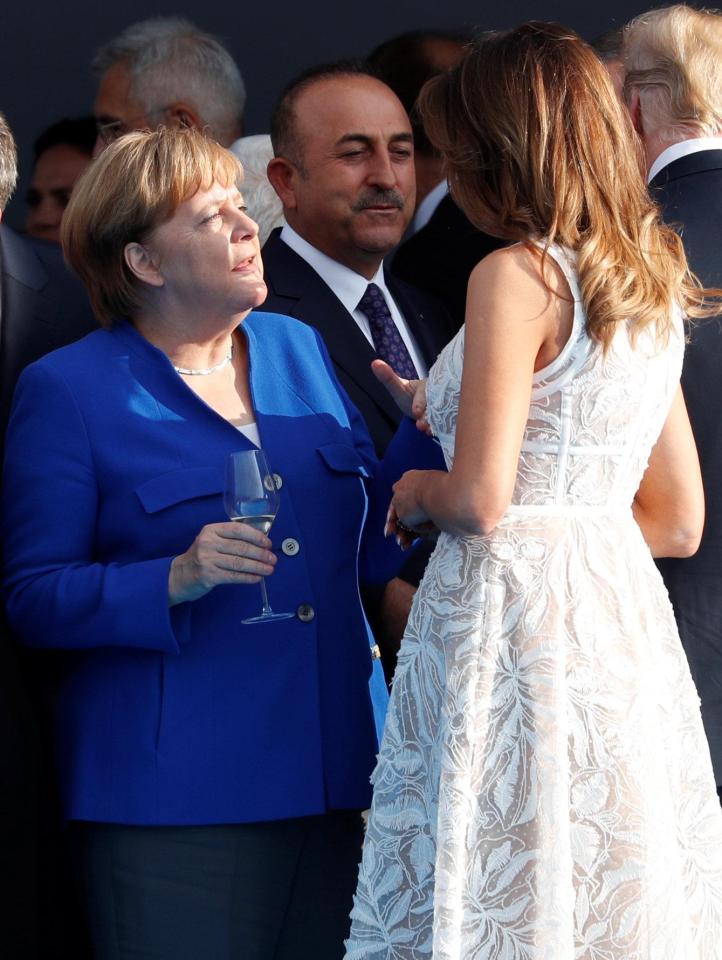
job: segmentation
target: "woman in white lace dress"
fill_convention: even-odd
[[[457,69],[431,83],[421,101],[430,136],[445,155],[453,195],[477,226],[517,243],[482,260],[470,280],[465,327],[442,353],[428,380],[428,419],[445,452],[450,472],[409,472],[396,485],[388,526],[398,537],[433,524],[442,533],[414,603],[394,682],[347,950],[347,960],[714,960],[722,959],[722,820],[696,696],[665,591],[651,557],[693,553],[701,532],[703,505],[696,453],[678,383],[683,350],[681,312],[699,316],[704,310],[676,235],[661,225],[644,185],[631,127],[603,68],[580,38],[554,25],[530,24],[480,39]]]

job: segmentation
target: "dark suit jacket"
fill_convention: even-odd
[[[675,609],[681,636],[702,703],[702,712],[718,784],[722,784],[722,405],[719,398],[722,379],[722,321],[716,319],[693,321],[683,367],[682,385],[700,457],[706,498],[706,519],[702,543],[696,555],[686,559],[664,559],[659,565]],[[722,286],[722,150],[707,150],[683,157],[663,169],[651,183],[652,194],[661,205],[664,221],[679,229],[691,269],[706,286]]]
[[[473,268],[489,253],[506,244],[502,240],[483,233],[473,226],[448,194],[441,201],[426,225],[399,246],[390,264],[391,273],[440,300],[450,311],[456,332],[464,323],[468,279]]]
[[[22,237],[0,224],[0,441],[4,435],[16,382],[25,366],[47,353],[85,335],[97,326],[90,309],[87,297],[78,279],[66,268],[59,248],[54,244]]]
[[[275,230],[264,245],[262,254],[269,293],[263,306],[263,310],[292,316],[316,328],[323,337],[340,381],[365,420],[379,457],[383,454],[401,419],[398,408],[383,385],[375,378],[370,366],[376,354],[352,317],[330,288],[307,262],[280,239],[280,230]],[[440,351],[453,335],[454,329],[446,311],[441,304],[405,283],[387,275],[387,284],[414,337],[427,364],[431,365]]]
[[[62,884],[53,885],[56,840],[47,801],[52,793],[47,781],[47,772],[40,760],[42,752],[38,721],[37,687],[47,683],[48,677],[39,678],[34,665],[24,662],[20,668],[0,611],[0,874],[4,879],[4,893],[0,900],[0,955],[5,960],[32,960],[36,957],[82,957],[76,942],[64,948],[65,938],[60,927],[73,921],[61,916],[65,910],[64,891],[71,889],[70,877],[63,877]],[[29,240],[0,225],[0,449],[4,435],[15,385],[24,366],[46,353],[87,333],[95,324],[85,294],[78,280],[67,271],[58,248],[50,243]]]

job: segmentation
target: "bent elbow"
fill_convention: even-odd
[[[656,551],[655,555],[672,558],[687,558],[695,554],[699,548],[702,537],[704,520],[701,516],[699,520],[695,519],[684,522],[671,523],[663,528],[661,550]]]
[[[693,556],[699,548],[701,541],[701,528],[699,533],[682,530],[678,531],[676,535],[672,540],[670,544],[670,550],[666,555],[670,557],[681,558],[687,558]]]
[[[508,504],[491,504],[487,502],[471,501],[466,505],[461,524],[463,531],[466,535],[479,536],[487,536],[497,527],[505,512]]]

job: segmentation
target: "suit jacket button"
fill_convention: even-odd
[[[283,487],[283,480],[280,474],[274,473],[272,475],[276,489],[279,490]]]
[[[297,555],[300,549],[299,542],[293,538],[287,538],[282,541],[281,548],[282,552],[287,556],[291,557]]]
[[[307,623],[311,621],[315,618],[315,609],[309,604],[302,604],[298,606],[296,613],[301,622]]]

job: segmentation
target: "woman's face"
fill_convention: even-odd
[[[267,294],[260,255],[257,224],[245,214],[242,196],[236,186],[225,187],[215,181],[208,190],[201,190],[178,206],[171,219],[156,229],[144,245],[148,250],[159,271],[164,300],[169,306],[179,305],[184,309],[196,309],[222,316],[233,316],[247,312],[263,303]]]

